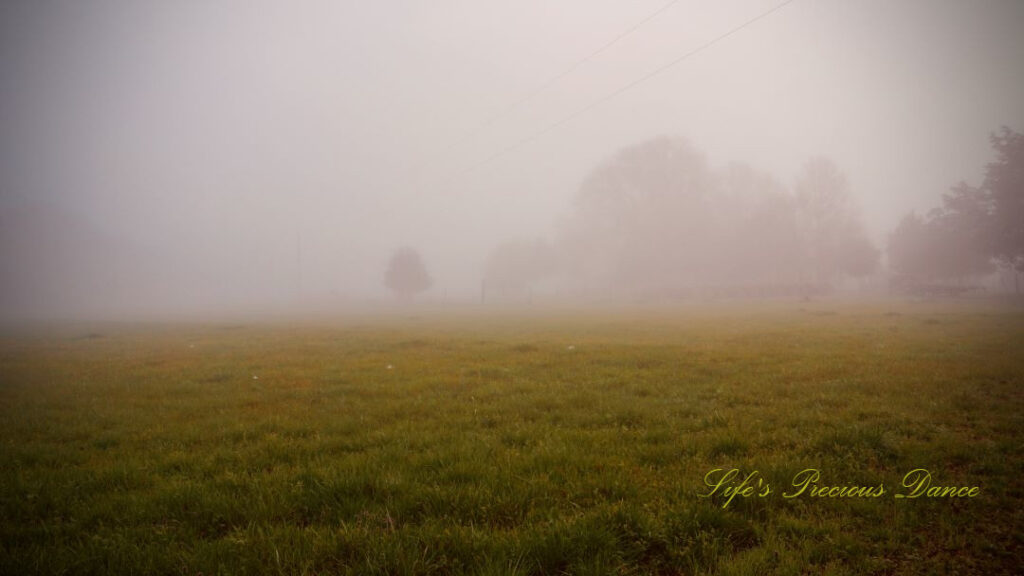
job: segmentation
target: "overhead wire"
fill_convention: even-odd
[[[472,172],[537,140],[584,114],[645,82],[662,74],[674,67],[731,37],[748,27],[768,17],[797,0],[786,0],[765,10],[678,56],[649,72],[626,83],[562,117],[498,150],[478,161],[450,172],[435,181],[436,185],[443,185]],[[574,64],[571,68],[551,80],[534,92],[516,101],[510,108],[524,103],[569,74],[573,70],[601,53],[643,25],[664,12],[679,0],[674,0],[661,8]]]
[[[610,40],[595,50],[575,61],[560,73],[552,77],[528,93],[503,108],[480,123],[448,146],[449,149],[461,143],[509,115],[523,105],[532,100],[571,74],[576,70],[606,51],[610,48],[665,12],[680,0],[671,0]]]
[[[619,33],[602,45],[576,60],[559,73],[551,77],[530,91],[510,103],[442,146],[439,152],[446,153],[476,136],[499,121],[507,117],[527,103],[533,100],[586,64],[664,13],[670,8],[679,2],[679,0],[671,0],[628,28]],[[403,178],[409,178],[411,174],[417,171],[417,166],[408,165],[401,172]]]
[[[473,164],[450,173],[444,180],[448,180],[472,172],[495,160],[528,144],[555,130],[589,111],[609,101],[627,91],[659,75],[730,37],[787,6],[797,0],[786,0],[722,33],[651,71],[613,90],[597,99],[501,149]]]

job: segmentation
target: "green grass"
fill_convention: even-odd
[[[0,348],[0,572],[12,574],[862,574],[1013,574],[1023,551],[1024,312],[984,306],[768,304],[731,308],[513,314],[436,312],[349,317],[314,324],[192,325],[183,326],[71,325],[7,333]],[[704,475],[714,468],[757,470],[779,492],[763,498],[705,498]],[[821,469],[823,485],[886,485],[889,493],[876,499],[781,498],[793,476],[805,468]],[[894,499],[905,473],[927,467],[938,484],[980,486],[976,499]]]

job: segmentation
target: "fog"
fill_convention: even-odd
[[[904,0],[814,0],[776,1],[484,2],[90,1],[7,1],[0,10],[0,311],[4,316],[91,316],[351,306],[393,298],[384,282],[389,259],[402,246],[415,249],[432,281],[416,300],[454,302],[549,293],[677,294],[706,285],[818,286],[840,257],[826,251],[872,244],[883,256],[887,235],[908,211],[928,211],[957,181],[979,182],[992,155],[988,135],[1002,126],[1024,128],[1024,4],[1018,1]],[[817,238],[799,262],[769,222],[806,219],[817,210],[820,218],[798,229]],[[826,217],[800,189],[815,177],[835,184],[841,214]],[[653,163],[637,150],[667,151],[686,162]],[[611,189],[629,208],[594,201]]]

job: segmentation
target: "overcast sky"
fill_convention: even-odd
[[[27,204],[55,209],[94,228],[118,245],[165,256],[170,276],[203,273],[229,296],[236,285],[266,282],[263,293],[286,291],[297,282],[309,293],[369,294],[380,289],[386,258],[405,243],[419,248],[436,280],[435,293],[473,294],[485,256],[496,243],[511,237],[550,237],[589,169],[622,147],[662,134],[684,136],[716,165],[741,160],[791,183],[808,157],[826,154],[845,172],[878,243],[908,210],[928,211],[956,181],[979,182],[991,154],[987,136],[1002,125],[1024,130],[1024,3],[1017,0],[797,0],[598,106],[593,103],[779,4],[779,0],[495,1],[426,0],[415,2],[126,0],[8,1],[0,9],[0,210]],[[548,82],[669,3],[670,7],[552,84]]]

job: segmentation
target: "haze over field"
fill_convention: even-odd
[[[707,181],[684,184],[715,200],[701,206],[668,204],[685,216],[618,230],[620,241],[643,247],[644,238],[628,230],[711,226],[706,214],[758,212],[764,198],[797,196],[810,159],[825,158],[841,173],[850,198],[850,236],[883,249],[888,234],[911,209],[926,213],[959,180],[979,184],[992,157],[989,135],[1001,126],[1024,128],[1024,4],[1016,1],[879,1],[797,0],[769,13],[779,0],[596,2],[146,2],[116,0],[35,2],[18,0],[0,6],[0,309],[3,314],[97,314],[242,309],[384,297],[387,260],[402,245],[417,249],[432,279],[430,298],[477,299],[494,249],[513,239],[523,245],[587,247],[589,256],[606,254],[599,241],[616,235],[588,221],[579,234],[588,192],[603,188],[594,181],[623,151],[646,145],[691,159],[664,172],[666,179],[700,176]],[[720,267],[728,251],[766,243],[753,237],[730,243],[729,228],[718,227],[717,249],[696,254],[654,243],[625,271],[617,261],[572,258],[593,282],[607,282],[614,272],[658,284],[665,265],[699,270],[686,278],[730,281],[735,273]],[[756,182],[756,202],[729,204],[745,190],[743,182]],[[790,273],[776,267],[760,272],[766,280]],[[747,220],[727,217],[739,233]],[[710,235],[679,238],[709,244]],[[744,251],[747,262],[765,257]]]

